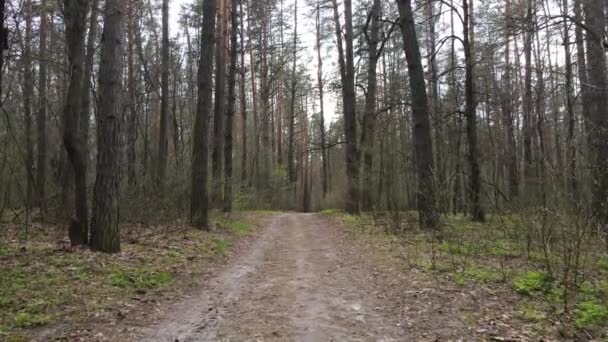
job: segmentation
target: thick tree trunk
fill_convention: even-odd
[[[334,15],[334,20],[339,59],[339,65],[342,84],[343,110],[344,118],[345,146],[346,172],[347,176],[346,211],[351,214],[358,214],[360,210],[359,205],[359,154],[357,144],[357,138],[356,102],[354,61],[353,40],[352,5],[351,0],[344,0],[345,27],[343,40],[342,35],[342,31],[337,0],[332,0]]]
[[[590,138],[592,157],[592,164],[593,214],[603,231],[608,232],[608,203],[606,199],[608,195],[608,117],[606,109],[608,108],[608,94],[606,90],[608,85],[605,52],[603,45],[605,41],[603,32],[606,25],[605,17],[602,13],[602,7],[599,1],[591,0],[583,0],[587,28],[591,31],[587,33],[587,59],[589,71],[589,111],[591,127]]]
[[[472,48],[470,38],[470,15],[469,11],[468,0],[463,0],[464,24],[464,50],[466,67],[465,84],[465,103],[466,126],[468,145],[468,157],[470,172],[469,192],[470,210],[473,220],[481,222],[485,220],[485,214],[481,202],[481,172],[479,162],[479,151],[477,135],[477,119],[476,110],[477,104],[475,96],[474,75],[474,64]]]
[[[91,3],[91,9],[89,21],[89,29],[84,66],[84,71],[82,85],[82,102],[79,127],[84,158],[84,167],[85,181],[88,174],[90,154],[89,140],[90,134],[90,124],[92,77],[94,65],[98,27],[99,4],[99,0],[93,0]]]
[[[381,13],[381,0],[374,0],[372,6],[370,23],[371,27],[368,39],[369,60],[368,61],[367,89],[365,107],[365,111],[361,136],[361,150],[363,154],[363,168],[362,172],[363,176],[363,183],[361,197],[361,204],[364,211],[372,210],[373,200],[372,190],[373,186],[373,152],[375,136],[377,96],[377,75],[378,53],[378,42],[381,25],[380,19]]]
[[[433,153],[430,122],[428,112],[428,102],[420,52],[415,29],[415,24],[410,0],[397,0],[400,17],[400,22],[409,74],[412,103],[414,153],[418,183],[417,193],[419,221],[421,227],[427,229],[439,229],[439,217],[436,205],[435,185],[433,179]]]
[[[200,49],[200,58],[198,74],[198,99],[194,130],[192,173],[191,204],[190,220],[192,225],[200,229],[209,229],[208,208],[208,193],[207,189],[208,169],[208,138],[209,120],[212,108],[212,87],[213,53],[215,31],[216,9],[216,0],[204,0],[203,5],[203,18]]]
[[[120,169],[122,108],[121,100],[121,82],[123,65],[124,45],[124,33],[126,18],[126,3],[122,0],[106,0],[104,15],[103,41],[101,47],[101,56],[98,93],[99,97],[99,110],[97,131],[98,141],[97,174],[95,185],[93,201],[93,211],[91,223],[91,246],[93,250],[111,253],[120,252],[119,207]]]
[[[89,0],[64,1],[64,13],[65,17],[67,53],[69,62],[69,86],[63,114],[63,140],[72,169],[74,177],[75,189],[74,197],[75,203],[76,217],[72,219],[69,230],[69,235],[72,245],[79,245],[88,243],[88,211],[86,185],[86,156],[83,149],[83,137],[79,129],[79,121],[81,113],[82,85],[83,78],[86,19],[89,6]]]
[[[211,205],[216,208],[221,208],[222,204],[222,180],[224,141],[224,123],[226,111],[226,62],[225,58],[226,44],[224,18],[226,14],[224,0],[220,0],[218,4],[217,26],[217,38],[215,51],[216,55],[215,101],[214,103],[213,136],[212,165],[212,176]]]
[[[231,19],[232,24],[230,38],[230,61],[228,81],[228,107],[226,113],[225,146],[224,156],[225,160],[224,203],[223,208],[224,212],[228,212],[232,211],[232,198],[233,176],[233,120],[235,111],[236,97],[236,86],[237,60],[237,33],[239,29],[238,24],[238,0],[231,0],[231,6],[232,10]]]
[[[169,21],[169,0],[162,0],[162,37],[161,60],[161,102],[159,128],[159,143],[156,174],[158,189],[162,195],[165,178],[168,154],[168,137],[169,107]]]

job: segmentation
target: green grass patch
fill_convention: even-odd
[[[27,312],[21,312],[14,316],[14,322],[15,326],[22,328],[30,328],[34,327],[43,326],[50,322],[50,315],[44,314],[34,314]]]
[[[586,301],[580,303],[576,306],[575,315],[575,322],[578,327],[583,328],[590,328],[595,327],[601,325],[605,325],[608,321],[608,306],[592,301]]]
[[[331,216],[341,214],[343,211],[339,209],[325,209],[320,212],[320,214],[325,215]]]
[[[547,317],[546,313],[542,310],[532,305],[528,304],[525,304],[520,306],[517,310],[517,317],[523,320],[531,322],[540,322],[544,321]]]
[[[535,292],[546,291],[550,288],[551,280],[547,274],[543,272],[537,271],[529,271],[515,278],[513,285],[514,290],[518,293],[524,295],[530,295]]]
[[[158,288],[162,287],[171,282],[172,278],[171,273],[134,269],[123,269],[112,272],[110,275],[110,282],[112,286],[123,288],[133,288],[139,290],[145,290]]]
[[[462,272],[458,272],[453,274],[451,278],[454,283],[462,287],[467,281],[471,281],[477,283],[481,283],[485,284],[492,283],[498,283],[503,281],[504,279],[503,275],[498,271],[491,268],[480,266],[476,266],[468,269]]]
[[[230,247],[234,244],[232,241],[228,239],[215,239],[214,242],[213,247],[212,247],[214,252],[219,255],[225,255]]]

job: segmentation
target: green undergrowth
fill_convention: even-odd
[[[579,254],[570,254],[575,246],[571,243],[574,221],[561,213],[548,215],[534,213],[489,215],[485,223],[472,222],[469,218],[462,215],[443,216],[441,234],[432,234],[419,230],[416,226],[416,220],[403,221],[398,224],[390,223],[392,227],[400,227],[399,231],[392,230],[383,218],[404,217],[408,215],[381,214],[354,216],[331,210],[321,213],[338,219],[346,226],[351,228],[352,235],[375,249],[374,257],[382,262],[391,262],[407,271],[413,268],[449,280],[457,286],[483,286],[501,290],[502,296],[519,298],[519,303],[515,303],[512,309],[516,318],[533,324],[541,331],[548,331],[546,323],[552,320],[561,322],[563,329],[573,331],[580,329],[596,337],[608,338],[608,258],[600,240],[589,234]],[[578,271],[574,272],[573,259],[578,261]]]
[[[59,231],[54,235],[32,233],[28,242],[10,238],[10,243],[0,242],[0,340],[28,340],[32,329],[60,322],[76,326],[136,296],[152,296],[194,283],[205,270],[207,264],[227,255],[239,239],[254,232],[257,220],[265,214],[255,213],[216,217],[216,228],[209,232],[194,230],[184,225],[153,227],[123,227],[124,236],[121,253],[110,255],[92,252],[85,249],[71,249],[59,242],[60,228],[51,227],[45,229]]]

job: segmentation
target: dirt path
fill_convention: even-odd
[[[417,281],[412,273],[398,271],[390,272],[378,270],[363,248],[352,241],[344,230],[330,225],[330,219],[314,214],[278,214],[250,247],[201,289],[201,293],[176,306],[163,320],[136,333],[144,341],[389,341],[407,341],[488,340],[488,333],[504,333],[511,329],[498,318],[489,316],[485,328],[482,320],[470,325],[466,323],[473,314],[483,316],[485,311],[500,312],[501,303],[478,304],[479,293],[443,288],[441,284]]]

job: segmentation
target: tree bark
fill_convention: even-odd
[[[203,19],[201,35],[199,68],[198,73],[198,100],[194,131],[192,174],[191,203],[190,221],[192,225],[200,229],[209,229],[208,208],[208,192],[207,187],[208,173],[207,169],[208,165],[208,139],[209,121],[212,103],[212,82],[213,60],[213,52],[215,33],[216,7],[216,0],[204,0],[203,5]]]
[[[412,101],[413,131],[414,154],[418,184],[417,196],[419,221],[420,226],[425,229],[439,229],[439,217],[436,205],[435,185],[433,179],[434,166],[433,161],[433,153],[430,122],[428,111],[428,102],[420,52],[415,29],[415,23],[410,0],[397,0],[400,17],[399,21],[401,28],[408,68]]]
[[[32,101],[34,90],[34,85],[32,63],[32,5],[31,0],[26,0],[25,5],[25,20],[26,24],[24,44],[23,67],[23,78],[24,82],[23,91],[23,101],[25,120],[25,128],[24,141],[26,150],[25,165],[27,186],[26,191],[26,207],[28,214],[32,204],[33,192],[35,185],[35,179],[33,178],[34,160],[34,153],[32,133],[32,124],[33,120]]]
[[[477,119],[476,110],[477,104],[475,96],[474,73],[474,63],[470,37],[470,17],[468,0],[463,0],[464,24],[463,26],[465,63],[466,72],[465,79],[465,103],[466,126],[468,145],[468,158],[470,170],[469,198],[470,202],[470,210],[473,220],[481,222],[485,221],[485,214],[481,202],[481,172],[479,162],[479,152],[477,134]]]
[[[608,231],[608,204],[606,200],[608,196],[608,116],[606,110],[608,103],[606,88],[608,85],[604,45],[604,29],[606,25],[605,17],[602,13],[602,7],[599,1],[589,0],[583,0],[587,28],[591,31],[587,33],[587,59],[589,71],[589,111],[591,127],[590,138],[592,157],[592,166],[593,212],[599,226],[606,232]]]
[[[127,132],[126,136],[127,142],[127,171],[128,183],[132,186],[136,184],[137,178],[135,165],[137,156],[135,146],[137,139],[137,86],[135,64],[135,34],[137,22],[137,7],[135,1],[129,1],[128,34],[128,77],[127,75],[129,115],[127,122]]]
[[[363,184],[361,196],[362,208],[365,211],[372,210],[373,200],[372,190],[373,186],[373,152],[375,135],[377,96],[377,75],[378,53],[378,42],[381,25],[381,0],[374,0],[372,5],[370,25],[371,25],[370,33],[367,39],[369,53],[367,81],[368,81],[367,87],[365,107],[365,113],[363,119],[363,127],[361,135],[361,149],[363,153]]]
[[[161,59],[161,103],[159,127],[159,144],[157,164],[157,181],[158,189],[162,195],[165,178],[168,154],[168,135],[169,109],[169,23],[169,0],[162,0],[162,36]]]
[[[295,0],[294,13],[294,27],[292,60],[292,75],[290,109],[288,125],[288,178],[293,187],[297,179],[295,161],[295,114],[297,86],[297,26],[297,0]]]
[[[70,70],[69,75],[69,86],[63,114],[63,141],[72,169],[74,177],[74,194],[76,217],[72,219],[69,230],[69,236],[72,245],[88,244],[88,211],[86,185],[86,164],[83,146],[84,142],[82,132],[79,132],[79,121],[81,113],[81,100],[83,95],[82,91],[85,45],[86,18],[89,5],[89,0],[64,1],[64,9],[67,52]]]
[[[247,179],[247,160],[248,156],[247,121],[247,109],[246,86],[245,48],[244,29],[244,18],[245,14],[242,0],[240,1],[240,29],[241,51],[241,72],[240,95],[241,101],[240,105],[241,113],[241,138],[242,148],[241,171],[241,186],[245,186]]]
[[[91,223],[91,246],[93,250],[109,253],[120,252],[119,205],[120,170],[122,107],[121,100],[121,82],[123,65],[124,45],[124,31],[126,19],[126,2],[122,0],[107,0],[104,12],[104,23],[99,76],[99,113],[97,123],[98,146],[97,171],[93,201],[93,211]]]
[[[224,141],[224,123],[226,112],[226,65],[225,54],[226,46],[224,18],[226,14],[224,0],[220,0],[218,4],[219,11],[217,16],[216,31],[217,38],[215,51],[216,55],[215,101],[214,103],[213,136],[212,165],[212,176],[211,205],[217,208],[221,208],[222,202],[222,180]]]
[[[511,29],[511,7],[510,0],[507,0],[506,7],[505,29],[506,33],[505,42],[505,67],[502,104],[503,120],[503,125],[505,128],[506,145],[505,143],[505,158],[508,177],[509,198],[512,200],[519,196],[519,181],[517,161],[517,151],[514,128],[513,112],[511,86],[512,88],[512,76],[510,51]]]
[[[321,51],[321,20],[320,16],[321,12],[321,3],[318,1],[316,11],[316,43],[318,71],[317,73],[319,96],[320,108],[319,119],[321,147],[322,149],[322,166],[321,170],[323,198],[325,198],[328,192],[328,175],[329,171],[328,166],[328,161],[329,153],[326,147],[326,140],[324,110],[324,90],[323,69],[323,65]]]
[[[39,92],[37,119],[37,162],[36,177],[37,203],[40,207],[43,215],[43,221],[46,211],[46,190],[47,168],[47,159],[48,161],[47,150],[48,141],[47,134],[47,108],[48,52],[48,28],[49,24],[47,12],[47,0],[41,0],[40,5],[40,23],[39,68],[38,74],[39,78],[38,86]]]
[[[223,208],[224,212],[232,212],[232,197],[233,175],[233,120],[235,111],[236,97],[236,89],[237,57],[237,33],[239,29],[238,24],[238,0],[232,0],[231,3],[232,12],[231,16],[230,53],[230,61],[228,81],[228,107],[226,113],[225,146],[224,156],[225,160],[224,203]]]

